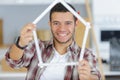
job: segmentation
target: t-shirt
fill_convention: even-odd
[[[41,76],[41,79],[39,80],[64,80],[65,72],[66,71],[66,67],[62,65],[63,66],[58,65],[52,66],[54,65],[49,65],[51,66],[48,66]],[[66,54],[60,55],[54,48],[54,54],[55,54],[53,58],[50,63],[63,63],[67,62],[67,55],[69,54],[65,53]]]

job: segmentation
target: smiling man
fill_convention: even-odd
[[[68,12],[60,12],[62,13],[58,12],[54,12],[51,16],[52,20],[50,21],[51,31],[52,32],[55,45],[55,46],[57,50],[60,54],[64,54],[66,52],[66,48],[71,44],[74,39],[74,35],[75,31],[76,21],[75,21],[73,16],[72,13]]]
[[[52,38],[50,41],[43,41],[39,40],[39,45],[42,51],[42,58],[43,62],[56,63],[61,63],[79,61],[79,66],[60,66],[62,65],[56,66],[49,66],[42,68],[41,69],[38,65],[38,59],[36,53],[35,44],[33,40],[33,36],[32,31],[36,29],[36,25],[30,23],[26,25],[22,28],[20,36],[15,44],[13,44],[7,52],[6,55],[6,59],[10,66],[14,68],[26,67],[28,70],[26,78],[26,80],[101,80],[101,77],[99,72],[96,67],[96,63],[97,63],[96,59],[91,50],[87,49],[85,49],[84,58],[81,62],[79,59],[81,49],[76,43],[74,39],[75,32],[75,28],[78,22],[74,15],[70,12],[60,3],[58,3],[51,9],[50,14],[50,19],[49,23],[53,37]],[[69,4],[71,8],[75,9]]]

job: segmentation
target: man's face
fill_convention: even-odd
[[[55,12],[51,15],[51,19],[50,23],[51,29],[53,36],[54,41],[62,44],[67,43],[72,41],[74,36],[76,23],[75,24],[74,18],[72,13],[68,12]]]

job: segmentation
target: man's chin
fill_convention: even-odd
[[[59,41],[60,44],[64,44],[68,42],[65,41],[63,42]]]
[[[57,43],[64,44],[71,42],[72,38],[66,39],[57,39],[55,36],[54,39]]]
[[[58,40],[56,41],[61,44],[65,44],[70,42],[70,40],[63,41],[61,40],[62,41]]]

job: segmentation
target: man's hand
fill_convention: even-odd
[[[29,42],[33,40],[33,35],[32,31],[35,30],[36,27],[37,26],[31,23],[30,23],[26,25],[22,28],[22,29],[20,33],[20,39],[19,44],[22,48],[23,47],[29,44]]]
[[[80,60],[78,67],[79,79],[82,80],[91,80],[91,69],[89,64],[88,61],[84,60],[82,60],[81,62]]]

